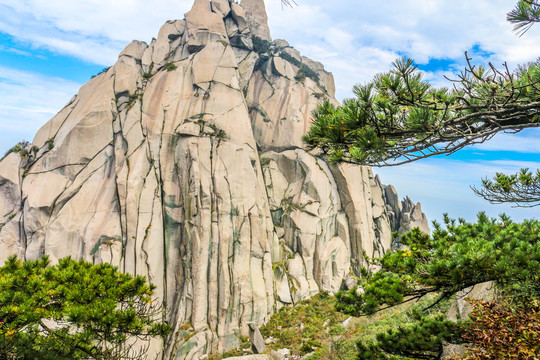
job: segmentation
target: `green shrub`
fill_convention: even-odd
[[[116,267],[106,263],[96,265],[82,260],[76,261],[69,258],[60,259],[57,265],[51,265],[47,257],[31,261],[21,261],[15,256],[11,256],[0,269],[0,354],[1,359],[53,359],[57,360],[98,359],[142,359],[145,351],[143,345],[141,353],[131,350],[126,344],[129,338],[146,341],[154,337],[169,335],[171,328],[167,324],[160,321],[162,310],[153,297],[155,286],[148,283],[144,277],[120,273]],[[48,325],[52,320],[56,320],[53,326]],[[116,350],[126,348],[123,353]]]
[[[256,53],[261,54],[267,54],[271,53],[271,42],[268,41],[253,35],[252,39],[253,45],[253,49]]]
[[[295,81],[296,80],[303,83],[306,77],[311,79],[319,85],[320,85],[320,79],[319,75],[308,66],[300,61],[294,57],[284,52],[280,52],[278,56],[287,61],[300,69],[295,77]]]
[[[24,157],[29,154],[28,153],[25,149],[26,147],[30,145],[31,144],[27,141],[21,141],[15,145],[5,153],[5,154],[2,158],[2,160],[10,154],[13,153],[18,153],[22,156],[20,157]],[[26,151],[25,155],[23,155],[23,150]]]
[[[301,68],[295,76],[294,79],[299,82],[302,83],[304,83],[306,78],[306,76],[304,72],[303,72]]]
[[[166,64],[165,63],[164,68],[168,71],[173,71],[177,69],[177,66],[172,62],[170,62]]]
[[[260,330],[264,338],[272,337],[276,339],[275,343],[268,345],[269,349],[274,350],[282,348],[286,348],[290,349],[292,353],[306,354],[318,349],[328,348],[328,344],[332,343],[332,335],[329,330],[339,324],[342,330],[341,335],[347,330],[340,325],[344,321],[348,316],[338,312],[334,309],[334,304],[335,298],[324,292],[314,295],[311,299],[299,302],[296,307],[284,307],[270,319],[270,321]]]

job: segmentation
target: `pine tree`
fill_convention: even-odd
[[[499,70],[492,66],[487,68],[473,66],[468,57],[469,65],[455,82],[453,88],[435,88],[423,79],[423,75],[412,59],[400,58],[393,63],[394,68],[387,73],[378,74],[370,83],[353,87],[354,98],[345,100],[341,106],[336,106],[325,100],[313,113],[313,124],[303,139],[309,149],[318,148],[333,161],[365,165],[383,166],[404,164],[437,155],[452,153],[471,145],[485,142],[501,131],[517,132],[523,129],[540,126],[540,67],[536,63],[519,75],[507,69]]]
[[[369,260],[379,271],[371,273],[368,268],[361,269],[364,276],[358,289],[338,293],[337,309],[353,315],[368,315],[385,308],[421,299],[430,294],[437,296],[417,317],[418,322],[378,335],[376,344],[359,344],[360,354],[358,359],[386,359],[395,356],[418,359],[439,359],[444,343],[460,344],[469,340],[464,329],[477,323],[471,322],[452,322],[441,314],[431,311],[458,292],[474,285],[490,281],[494,283],[507,304],[519,313],[534,299],[540,298],[540,221],[533,220],[516,223],[504,216],[497,220],[490,219],[480,212],[476,223],[450,219],[445,216],[445,227],[435,223],[435,230],[431,236],[416,229],[400,237],[401,248],[385,254],[382,258]],[[498,328],[494,325],[491,330]]]
[[[525,168],[516,174],[508,175],[501,173],[496,174],[493,180],[483,179],[481,188],[472,188],[477,195],[495,204],[506,203],[510,202],[520,207],[534,207],[540,205],[540,169],[534,173]]]
[[[48,257],[33,261],[21,261],[12,255],[0,270],[0,359],[38,359],[42,360],[103,359],[143,359],[146,349],[143,342],[155,337],[166,335],[170,330],[168,325],[160,320],[162,316],[161,309],[152,297],[155,287],[147,283],[144,277],[120,273],[117,268],[109,264],[94,265],[84,261],[77,261],[67,258],[60,260],[57,265],[51,266]]]

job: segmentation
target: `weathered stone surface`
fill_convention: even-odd
[[[401,203],[394,188],[383,185],[369,168],[332,165],[302,149],[301,137],[309,127],[311,110],[325,97],[336,103],[329,83],[334,81],[320,64],[304,58],[284,41],[270,42],[263,1],[245,0],[240,5],[225,1],[197,0],[185,20],[167,22],[152,43],[133,42],[122,51],[115,66],[90,80],[64,108],[37,132],[30,155],[10,154],[0,162],[0,262],[13,253],[31,260],[47,253],[53,262],[67,255],[95,262],[111,262],[128,273],[144,275],[157,286],[157,296],[165,302],[168,323],[175,329],[163,346],[157,341],[151,344],[151,355],[162,355],[164,359],[198,359],[208,353],[227,351],[239,345],[239,336],[249,336],[249,324],[263,325],[275,310],[324,290],[337,291],[364,261],[362,253],[378,257],[391,247],[391,231],[427,225],[419,205],[407,199]],[[312,79],[295,80],[300,63],[311,67],[320,77],[319,83]],[[266,38],[268,50],[252,49],[254,36]],[[292,58],[278,56],[282,50]]]
[[[269,27],[268,26],[268,20],[265,7],[264,0],[242,0],[241,5],[245,12],[251,31],[253,35],[266,40],[271,40]]]
[[[20,196],[20,178],[22,170],[20,166],[21,160],[18,154],[12,153],[4,158],[0,163],[0,263],[4,263],[10,255],[16,254],[19,255],[22,253],[22,244],[16,240],[20,239],[20,229],[19,225],[22,217],[22,204]]]
[[[319,62],[310,59],[306,57],[302,56],[301,58],[303,63],[305,64],[319,75],[321,84],[331,96],[335,96],[335,86],[334,79],[331,73],[326,72],[323,65]]]
[[[255,355],[247,355],[245,356],[231,357],[225,359],[232,360],[270,360],[272,359],[271,355],[265,354],[257,354]]]
[[[240,33],[244,33],[248,26],[246,15],[244,10],[241,6],[234,2],[232,2],[231,4],[230,2],[232,16],[238,27],[238,30]]]
[[[226,33],[225,26],[222,15],[212,12],[210,2],[207,0],[196,0],[191,10],[185,14],[185,18],[187,26],[186,37],[186,45],[189,53],[196,53],[207,44],[216,41],[226,39]]]
[[[310,125],[311,114],[310,110],[314,109],[320,100],[317,96],[323,92],[313,80],[306,78],[303,83],[295,80],[293,74],[289,73],[292,77],[286,78],[272,71],[272,62],[269,58],[259,71],[255,71],[250,79],[247,90],[247,103],[249,107],[254,135],[259,145],[266,150],[281,150],[302,147],[301,136],[306,133]]]
[[[288,62],[280,57],[274,57],[273,59],[273,63],[274,69],[279,75],[289,79],[293,79],[297,73],[298,69]]]
[[[473,310],[471,304],[464,299],[487,301],[495,301],[497,297],[495,286],[493,282],[486,282],[464,289],[456,294],[456,299],[452,303],[448,312],[449,319],[456,321],[460,319],[467,319],[472,311]]]
[[[426,233],[430,232],[426,216],[422,213],[421,208],[421,204],[412,202],[410,198],[406,197],[402,203],[402,207],[401,214],[399,232],[402,233],[417,227],[422,231]]]
[[[142,41],[134,40],[119,54],[119,57],[123,56],[127,56],[132,57],[136,59],[141,59],[144,53],[144,52],[148,47],[148,45]]]
[[[285,348],[284,349],[280,349],[276,351],[272,350],[271,351],[271,358],[275,360],[282,360],[289,357],[290,355],[290,350]]]
[[[455,321],[468,319],[470,314],[473,310],[471,305],[466,299],[485,301],[489,302],[497,300],[497,293],[493,282],[485,282],[463,290],[456,294],[456,298],[452,303],[447,313],[448,319]],[[466,349],[464,345],[446,345],[443,349],[442,359],[455,359],[455,356],[460,356],[465,355]]]
[[[230,5],[228,0],[212,0],[211,3],[211,7],[212,11],[219,14],[223,17],[227,16],[231,10]]]
[[[255,354],[259,354],[263,353],[266,347],[264,339],[261,334],[259,328],[256,323],[250,323],[249,326],[250,338],[252,346],[252,349]]]

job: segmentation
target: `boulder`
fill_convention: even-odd
[[[231,360],[272,360],[272,359],[271,355],[265,354],[256,354],[254,355],[246,355],[244,356],[230,357],[224,359]]]
[[[259,328],[256,323],[250,323],[249,326],[249,330],[252,349],[255,354],[260,354],[265,351],[266,345],[264,339],[261,334]]]
[[[485,282],[465,289],[457,293],[455,300],[451,303],[450,308],[447,313],[448,319],[455,321],[468,319],[470,314],[473,310],[471,304],[464,299],[478,300],[491,302],[497,300],[497,293],[493,282]],[[466,349],[464,345],[444,345],[443,350],[442,359],[454,359],[458,356],[462,356],[466,354]]]
[[[269,27],[268,26],[268,20],[265,7],[264,0],[242,0],[241,5],[245,12],[249,25],[251,31],[253,35],[266,40],[271,40]]]
[[[356,288],[356,287],[358,284],[358,280],[354,277],[348,276],[350,277],[346,277],[343,282],[343,288],[346,290],[350,290]]]
[[[273,350],[272,349],[270,354],[272,359],[275,360],[282,360],[288,358],[291,354],[290,350],[285,348],[275,351]]]
[[[211,7],[212,11],[222,16],[222,17],[226,17],[229,13],[231,10],[230,4],[228,0],[212,0],[211,3]]]

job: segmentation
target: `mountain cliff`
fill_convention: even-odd
[[[271,40],[263,0],[243,0],[241,4],[225,0],[197,0],[184,19],[165,23],[150,44],[134,40],[120,54],[117,63],[85,84],[68,104],[38,131],[31,146],[9,154],[0,162],[0,262],[12,254],[31,260],[47,253],[53,261],[68,256],[99,262],[111,262],[126,272],[145,275],[155,284],[174,332],[163,346],[154,344],[154,351],[166,359],[196,359],[206,353],[231,349],[238,344],[238,337],[249,335],[249,323],[264,324],[277,309],[323,290],[338,291],[363,261],[363,253],[376,257],[391,247],[391,232],[418,226],[427,231],[427,222],[419,206],[407,198],[401,202],[393,186],[386,186],[366,167],[334,165],[302,149],[301,137],[310,126],[310,113],[324,97],[335,102],[333,77],[321,64],[302,56],[284,40]]]

